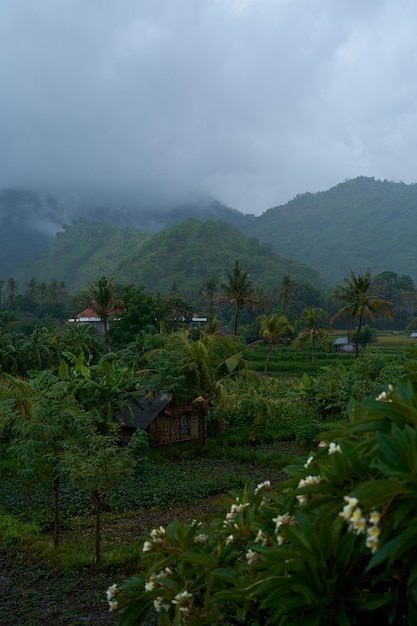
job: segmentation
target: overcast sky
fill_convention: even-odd
[[[298,193],[320,191],[360,175],[409,183],[417,182],[417,2],[413,0],[0,0],[0,187],[19,186],[75,195],[95,191],[103,196],[131,194],[139,199],[149,192],[172,197],[205,193],[242,212],[259,214],[271,207],[287,202]]]

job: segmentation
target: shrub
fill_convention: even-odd
[[[153,529],[143,547],[143,563],[139,573],[119,586],[112,586],[107,592],[111,608],[121,608],[121,625],[127,626],[142,622],[149,613],[154,613],[160,625],[245,623],[259,626],[263,624],[290,624],[294,626],[315,626],[320,624],[361,625],[370,624],[403,626],[417,623],[417,387],[413,373],[374,400],[350,403],[347,419],[327,427],[321,435],[322,440],[305,462],[286,468],[290,478],[273,489],[268,481],[231,494],[224,502],[226,512],[209,522],[186,524],[175,521],[166,528]]]
[[[41,530],[38,525],[31,523],[26,523],[19,520],[12,515],[6,514],[0,512],[0,537],[5,544],[20,542],[23,542],[32,536],[40,534]]]

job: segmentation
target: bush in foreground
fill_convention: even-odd
[[[417,395],[410,376],[375,399],[351,404],[348,419],[329,426],[316,450],[310,454],[305,463],[287,468],[289,479],[272,489],[268,481],[233,494],[224,502],[227,512],[203,524],[197,521],[191,524],[174,521],[166,528],[154,528],[143,547],[143,558],[139,574],[119,585],[112,585],[107,592],[110,608],[120,611],[120,623],[124,626],[140,624],[151,614],[160,625],[248,624],[258,626],[269,624],[302,626],[341,625],[409,625],[417,623]]]

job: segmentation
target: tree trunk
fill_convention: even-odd
[[[236,304],[235,315],[234,334],[236,335],[238,334],[239,318],[239,311],[240,307],[239,303]]]
[[[59,543],[59,474],[56,472],[54,476],[53,483],[53,492],[54,508],[53,531],[53,544],[54,548],[58,547]]]
[[[264,373],[267,374],[269,364],[272,352],[272,349],[273,345],[270,341],[269,346],[267,357],[265,362]]]
[[[100,560],[101,554],[101,514],[102,506],[105,500],[105,496],[100,495],[96,490],[92,495],[92,498],[95,509],[95,561],[96,565]]]
[[[355,339],[355,358],[358,358],[359,356],[359,341],[362,323],[362,317],[359,317],[358,322],[358,330]]]

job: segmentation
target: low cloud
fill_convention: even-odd
[[[258,214],[305,191],[319,191],[359,174],[415,183],[417,88],[414,78],[417,50],[413,29],[417,16],[417,6],[405,0],[362,1],[322,0],[169,0],[108,0],[104,2],[77,0],[3,0],[0,9],[0,78],[2,86],[2,115],[0,119],[0,187],[23,186],[71,196],[130,199],[157,207],[159,203],[206,194],[238,210]]]

